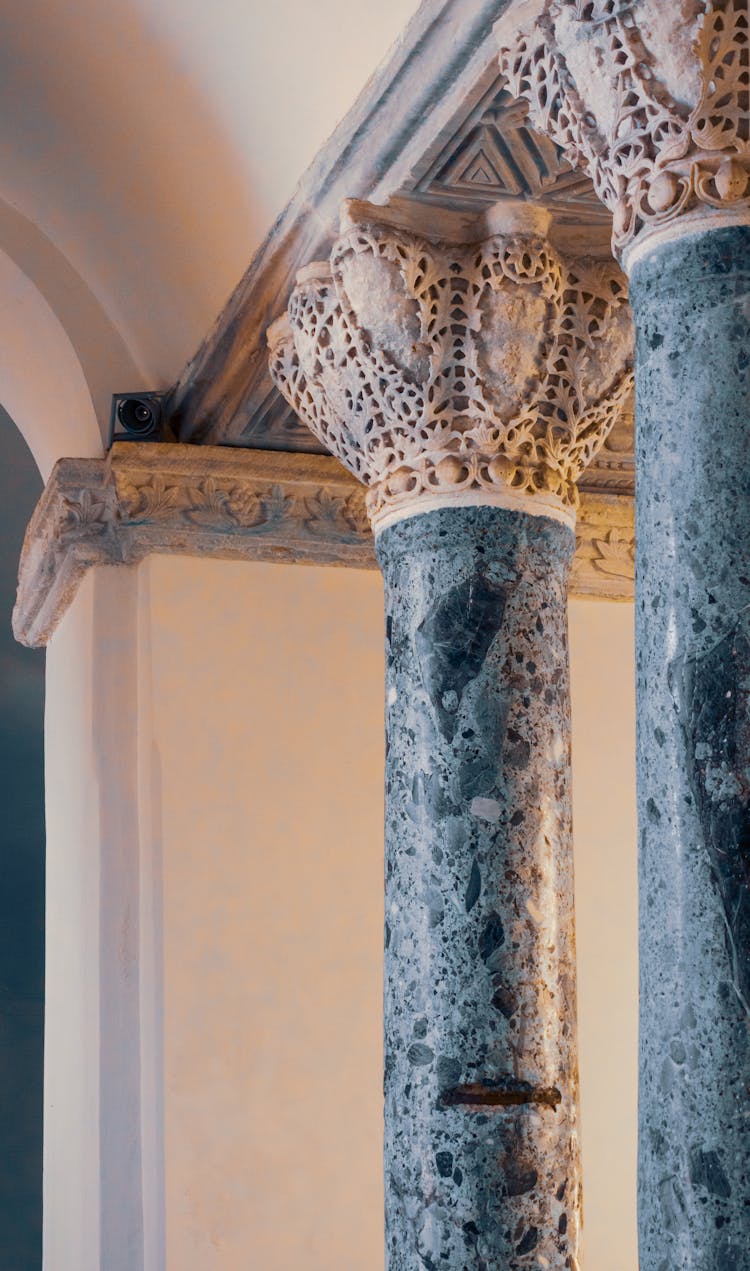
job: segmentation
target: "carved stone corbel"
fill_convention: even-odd
[[[20,562],[18,591],[13,620],[15,638],[33,648],[47,644],[86,571],[95,565],[133,565],[152,553],[191,555],[215,558],[337,565],[374,569],[374,556],[362,489],[333,458],[202,446],[117,443],[105,460],[61,459],[56,466],[29,525]]]

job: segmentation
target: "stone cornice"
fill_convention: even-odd
[[[33,647],[46,644],[74,594],[85,571],[95,565],[132,565],[153,553],[181,554],[233,559],[375,567],[362,490],[334,458],[201,446],[117,443],[103,460],[62,459],[57,463],[29,525],[21,558],[18,593],[13,622],[16,639]]]
[[[16,639],[35,648],[46,644],[71,601],[86,570],[97,565],[133,565],[152,553],[376,569],[373,542],[365,511],[364,489],[334,458],[227,448],[119,443],[104,460],[63,459],[58,462],[28,528],[20,565],[18,593],[13,622]],[[572,595],[630,600],[633,589],[633,503],[631,497],[583,494],[577,529],[577,549],[572,576]]]
[[[529,0],[517,0],[496,24],[501,66],[511,92],[529,102],[529,120],[561,148],[571,165],[589,173],[600,198],[613,215],[613,248],[628,268],[633,251],[640,254],[654,237],[750,221],[750,115],[747,98],[748,13],[746,0]]]

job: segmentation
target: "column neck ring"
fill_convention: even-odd
[[[463,490],[452,492],[445,491],[426,494],[399,505],[382,505],[370,515],[373,532],[376,539],[386,529],[399,522],[442,509],[486,506],[500,508],[537,517],[546,517],[567,526],[574,532],[576,523],[576,509],[564,503],[560,497],[551,493],[530,494],[507,486],[492,490]]]
[[[684,215],[664,225],[646,228],[622,253],[622,267],[629,278],[635,266],[661,247],[688,237],[693,237],[722,229],[732,228],[750,225],[750,207],[744,205],[735,209],[719,210],[700,209],[693,213]]]

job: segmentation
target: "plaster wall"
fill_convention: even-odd
[[[159,788],[151,765],[147,579],[140,570],[102,567],[89,571],[48,647],[45,722],[45,780],[47,837],[44,1141],[44,1266],[49,1271],[152,1271],[163,1267],[162,1083],[160,997],[161,913],[155,921],[160,891],[158,826],[152,819],[152,788]]]
[[[122,1267],[177,1271],[289,1271],[379,1271],[382,1264],[381,1105],[382,741],[382,585],[378,573],[156,557],[135,569],[92,572],[50,649],[48,804],[71,823],[51,844],[48,1013],[47,1268],[92,1270],[107,1233],[77,1249],[76,1223],[115,1231],[132,1198],[122,1166],[140,1176],[147,1209],[128,1218],[142,1250]],[[631,607],[574,601],[571,612],[577,887],[587,1269],[591,1271],[635,1271],[636,940]],[[118,1128],[141,1161],[117,1148],[108,1104],[128,1091]],[[91,734],[93,703],[106,690],[113,694],[110,721]],[[162,1125],[165,1231],[159,1229]],[[124,1202],[117,1212],[107,1199],[119,1185]]]
[[[579,1045],[584,1183],[584,1266],[587,1271],[636,1271],[638,1263],[636,1218],[638,977],[637,836],[635,793],[635,666],[632,605],[578,600],[570,602],[574,829],[579,1010]]]
[[[204,338],[295,185],[417,8],[417,0],[326,0],[323,6],[304,0],[279,0],[272,6],[216,0],[209,6],[194,0],[30,0],[22,5],[0,5],[0,375],[3,404],[25,436],[45,480],[60,456],[98,456],[107,437],[112,392],[168,388]]]

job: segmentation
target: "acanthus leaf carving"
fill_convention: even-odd
[[[261,496],[261,504],[266,524],[275,525],[295,516],[297,511],[296,500],[288,495],[280,484],[275,483],[268,492]]]
[[[218,530],[225,528],[229,530],[236,527],[238,522],[232,503],[232,490],[209,476],[197,484],[186,486],[178,503],[186,520],[194,525],[206,525]]]
[[[74,495],[65,495],[62,500],[63,513],[57,526],[56,536],[60,543],[64,544],[74,539],[104,534],[112,525],[112,513],[111,502],[99,491],[84,488]]]
[[[129,480],[120,480],[120,516],[127,525],[153,525],[177,519],[194,526],[204,526],[215,532],[250,531],[277,524],[294,514],[294,501],[285,495],[278,482],[263,490],[209,475],[191,482],[169,481],[160,474],[140,473]]]
[[[159,521],[172,515],[179,506],[182,496],[182,489],[175,482],[169,483],[159,474],[146,476],[121,482],[120,499],[122,513],[131,524],[147,524]]]
[[[593,544],[598,553],[593,562],[595,569],[602,573],[633,580],[635,575],[634,543],[632,539],[623,537],[619,529],[613,528],[604,537],[593,539]]]
[[[341,541],[347,541],[369,533],[369,524],[364,504],[364,497],[356,490],[345,497],[334,495],[324,486],[312,496],[305,499],[306,517],[305,524],[313,534],[326,538],[334,538]]]

